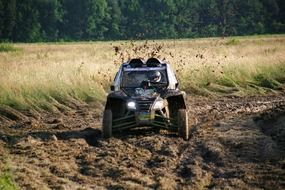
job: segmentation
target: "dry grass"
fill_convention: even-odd
[[[22,44],[13,44],[17,48],[22,48],[21,52],[0,52],[0,105],[12,106],[18,109],[30,108],[39,109],[55,110],[66,101],[73,98],[84,101],[103,100],[106,92],[120,63],[132,57],[144,57],[155,56],[170,62],[181,82],[181,87],[189,93],[195,93],[207,95],[227,94],[244,95],[256,93],[262,93],[272,90],[280,89],[285,80],[285,35],[273,36],[229,38],[222,39],[215,38],[188,40],[139,41],[135,42],[128,41],[110,42],[72,43]]]

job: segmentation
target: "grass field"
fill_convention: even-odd
[[[285,35],[270,36],[239,37],[231,38],[212,38],[185,40],[133,41],[104,42],[60,43],[14,44],[2,44],[0,50],[0,106],[8,106],[18,109],[30,109],[55,111],[59,108],[66,109],[65,102],[75,99],[86,102],[95,101],[103,101],[112,79],[121,62],[130,58],[141,57],[147,58],[153,56],[166,60],[170,62],[180,80],[180,87],[188,93],[209,96],[230,95],[245,96],[281,90],[285,81]]]

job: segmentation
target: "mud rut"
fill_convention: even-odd
[[[190,141],[184,141],[173,134],[163,131],[158,134],[146,129],[141,129],[118,134],[113,138],[106,140],[101,139],[100,124],[100,115],[103,107],[74,102],[68,106],[72,109],[54,114],[31,112],[23,113],[7,108],[2,108],[1,112],[0,147],[0,168],[3,172],[9,166],[13,173],[16,182],[21,189],[100,189],[100,187],[112,189],[240,189],[285,189],[285,94],[262,97],[238,98],[220,98],[214,99],[194,97],[188,101],[191,116],[189,121],[193,124]]]

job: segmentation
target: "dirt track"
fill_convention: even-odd
[[[173,134],[162,131],[159,135],[147,130],[138,130],[123,134],[119,134],[114,138],[107,140],[101,140],[100,123],[100,115],[102,108],[97,104],[87,105],[73,101],[69,103],[70,110],[53,114],[32,112],[28,113],[22,113],[6,108],[1,108],[0,125],[0,153],[4,155],[0,160],[0,169],[4,170],[7,163],[12,170],[15,181],[21,189],[95,189],[100,187],[114,189],[118,188],[131,189],[225,189],[285,189],[285,94],[262,97],[240,98],[224,98],[213,99],[197,97],[188,100],[191,115],[190,120],[193,125],[191,129],[191,137],[189,141],[184,141]]]

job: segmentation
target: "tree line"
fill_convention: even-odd
[[[0,0],[0,41],[26,42],[49,41],[68,41],[91,40],[146,39],[177,38],[186,38],[243,35],[281,33],[285,32],[285,0],[171,0],[67,0]]]

